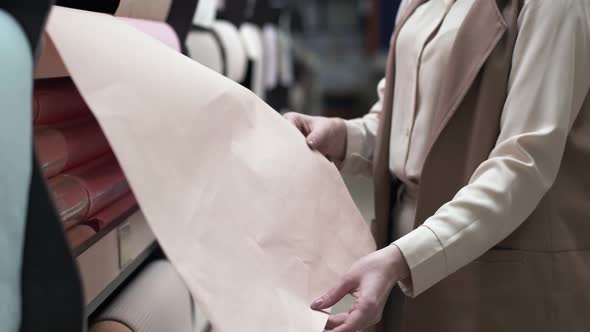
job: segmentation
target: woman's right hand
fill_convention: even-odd
[[[283,116],[292,123],[306,138],[307,143],[311,149],[315,150],[323,154],[329,160],[339,166],[344,160],[346,152],[347,138],[347,130],[344,120],[337,118],[331,118],[315,116],[310,116],[292,112]]]

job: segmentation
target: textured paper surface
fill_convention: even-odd
[[[110,16],[55,7],[48,23],[47,30],[80,91],[101,125],[117,156],[151,228],[203,311],[219,332],[285,332],[322,331],[327,318],[326,314],[309,310],[309,304],[334,284],[355,260],[375,249],[373,239],[335,167],[319,154],[309,150],[302,135],[290,124],[251,92]]]

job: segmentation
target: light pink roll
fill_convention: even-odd
[[[180,43],[177,36],[175,32],[168,24],[161,22],[139,19],[130,18],[124,17],[117,17],[120,19],[133,26],[139,30],[145,33],[167,45],[175,50],[180,51]]]

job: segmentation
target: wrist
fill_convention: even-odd
[[[385,248],[387,251],[387,255],[389,258],[389,264],[391,267],[390,272],[391,270],[392,275],[391,277],[397,281],[405,279],[409,277],[411,272],[406,260],[401,251],[396,245],[392,244]]]
[[[337,152],[337,162],[343,162],[346,156],[347,146],[347,128],[345,120],[340,118],[333,118],[335,130],[338,142],[340,142]]]

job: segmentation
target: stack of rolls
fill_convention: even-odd
[[[83,244],[119,217],[137,206],[123,173],[100,127],[91,114],[82,97],[69,77],[41,79],[35,82],[33,97],[33,113],[35,149],[44,175],[53,198],[55,206],[62,220],[69,243],[73,249]],[[117,215],[110,210],[124,211]],[[91,222],[100,216],[101,222]]]
[[[54,200],[54,204],[62,220],[68,241],[73,251],[79,248],[101,231],[106,230],[137,209],[137,203],[122,171],[100,127],[77,89],[50,40],[45,36],[48,46],[41,55],[37,69],[33,97],[33,114],[35,150]],[[175,50],[180,52],[181,44],[174,29],[164,22],[126,17],[120,17],[121,21],[134,27]],[[122,14],[146,16],[133,8],[146,8],[133,6],[131,2],[122,1],[116,4],[126,11],[116,13]],[[93,2],[65,1],[65,5],[75,6],[79,4],[92,5]],[[167,6],[159,6],[164,9],[168,14]]]

